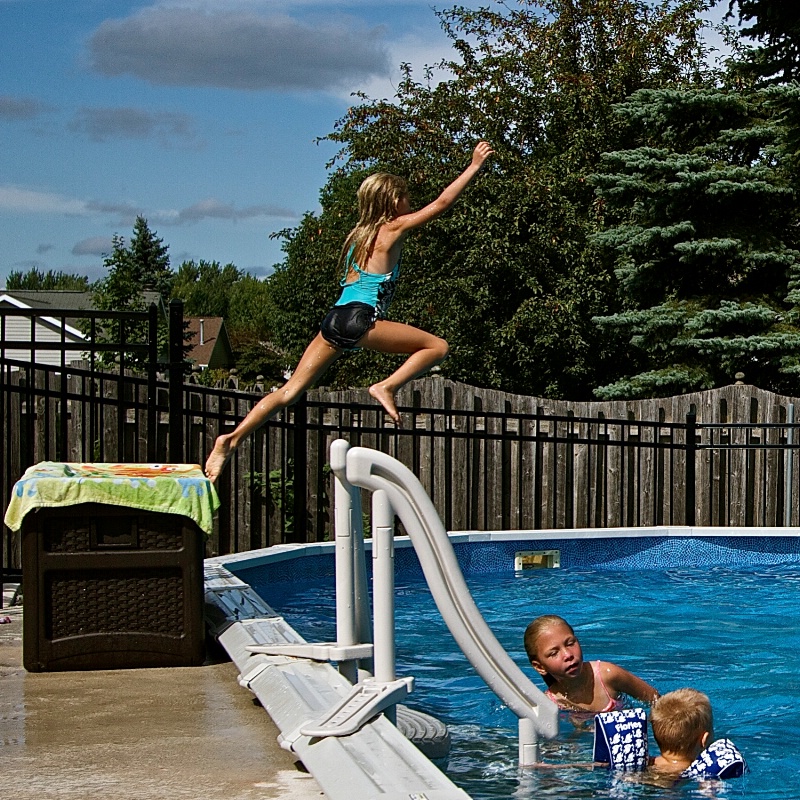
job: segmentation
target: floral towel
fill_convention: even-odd
[[[622,770],[642,770],[648,765],[648,746],[646,713],[641,707],[600,713],[595,716],[594,762],[608,763],[611,769]]]
[[[179,514],[191,518],[207,535],[212,532],[213,516],[220,503],[213,485],[205,476],[199,465],[175,464],[119,464],[42,462],[27,469],[22,478],[16,482],[5,516],[5,524],[13,531],[19,530],[25,515],[35,508],[67,506],[85,503],[98,503],[135,508],[155,512]]]

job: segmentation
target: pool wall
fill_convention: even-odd
[[[228,592],[234,600],[223,603],[228,611],[217,615],[211,629],[242,671],[241,683],[254,692],[278,725],[284,745],[298,754],[331,800],[407,799],[447,800],[468,798],[381,715],[350,737],[309,741],[297,733],[302,725],[325,711],[348,692],[349,685],[330,664],[282,656],[253,655],[247,647],[256,644],[304,641],[267,602],[272,585],[280,596],[280,585],[334,581],[334,542],[299,545],[284,545],[206,560],[206,599],[213,604]],[[494,532],[460,532],[448,534],[464,575],[514,571],[516,553],[529,550],[559,550],[561,567],[604,569],[662,570],[677,567],[747,566],[800,562],[800,530],[793,528],[710,528],[673,526],[629,529],[594,529]],[[395,537],[395,569],[404,578],[423,574],[412,544],[407,537]],[[371,551],[371,540],[366,540],[366,551]]]
[[[560,566],[599,569],[664,569],[679,566],[745,566],[800,562],[800,529],[779,527],[769,528],[711,528],[672,526],[629,529],[592,529],[497,532],[453,532],[448,534],[464,575],[496,573],[514,569],[516,552],[528,550],[559,550]],[[334,542],[302,545],[283,545],[218,558],[231,572],[255,586],[334,579],[335,575]],[[395,537],[395,562],[397,573],[404,576],[422,576],[422,571],[411,541],[406,537]],[[365,550],[371,552],[371,540],[366,539]],[[371,568],[371,559],[367,559],[367,568]]]

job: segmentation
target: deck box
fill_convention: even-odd
[[[204,661],[203,576],[205,537],[192,520],[176,514],[147,512],[93,503],[53,509],[38,509],[28,514],[23,524],[22,545],[24,600],[23,631],[23,664],[28,671],[41,671],[199,665]]]
[[[22,575],[24,591],[23,636],[23,664],[28,671],[40,671],[185,666],[203,664],[205,653],[203,564],[206,536],[219,500],[198,466],[183,465],[82,465],[45,462],[29,469],[15,487],[14,497],[6,514],[6,525],[22,531]],[[101,502],[81,502],[87,498],[101,498]]]

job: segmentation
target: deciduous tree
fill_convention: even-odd
[[[360,97],[328,137],[342,148],[321,199],[322,214],[310,214],[286,236],[286,260],[269,282],[284,323],[276,332],[282,345],[297,358],[337,293],[339,247],[354,220],[355,188],[366,173],[380,169],[407,176],[415,207],[430,201],[462,169],[476,140],[487,139],[495,146],[495,159],[450,213],[410,237],[405,249],[402,276],[392,315],[448,338],[452,354],[441,367],[447,375],[476,384],[547,396],[585,397],[617,359],[611,340],[599,334],[591,319],[614,303],[613,273],[587,242],[599,223],[589,182],[603,152],[619,148],[619,122],[611,108],[637,89],[714,82],[702,36],[702,14],[714,3],[709,0],[524,0],[512,6],[497,2],[477,10],[458,7],[438,14],[457,55],[439,66],[446,79],[437,82],[428,70],[418,79],[408,65],[392,101]],[[387,371],[386,356],[365,353],[340,362],[338,382],[368,383]]]

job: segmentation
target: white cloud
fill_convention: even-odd
[[[113,251],[113,242],[112,237],[104,236],[97,236],[85,239],[75,244],[71,251],[73,255],[105,256]]]
[[[449,73],[436,69],[436,65],[444,59],[460,60],[443,31],[433,35],[428,30],[409,33],[392,42],[389,46],[389,58],[393,68],[388,74],[374,76],[368,80],[354,83],[337,94],[348,99],[353,91],[363,91],[369,98],[393,100],[401,78],[400,64],[404,63],[411,64],[415,81],[424,82],[424,71],[427,66],[432,69],[431,84],[435,86],[440,81],[450,77]]]
[[[88,43],[90,63],[97,72],[110,76],[132,75],[156,85],[212,87],[251,90],[327,90],[387,73],[390,65],[383,40],[386,31],[379,27],[369,28],[353,19],[315,18],[301,21],[285,14],[261,11],[257,8],[227,7],[223,14],[217,5],[209,10],[180,6],[151,6],[123,19],[105,20],[92,34]]]
[[[87,212],[86,202],[55,193],[33,190],[11,185],[0,185],[0,209],[13,212],[32,213],[54,213],[70,215],[81,215]]]
[[[41,115],[47,108],[44,104],[35,98],[6,95],[0,95],[0,119],[4,119],[12,121],[31,120]]]
[[[237,221],[255,218],[297,219],[299,215],[290,209],[272,204],[261,204],[238,208],[233,204],[221,202],[215,198],[208,198],[180,209],[173,209],[149,211],[142,206],[131,203],[88,201],[67,197],[60,194],[27,189],[11,185],[0,185],[0,211],[34,214],[59,214],[89,217],[114,215],[120,225],[129,226],[139,214],[158,225],[179,225],[195,223],[210,219]]]
[[[262,217],[285,219],[298,219],[298,214],[288,209],[279,206],[268,204],[237,208],[232,204],[226,204],[214,198],[208,198],[185,208],[175,211],[164,211],[158,212],[152,217],[156,223],[166,225],[179,225],[199,222],[206,219],[216,219],[234,221]]]

